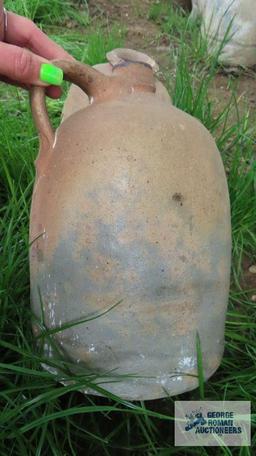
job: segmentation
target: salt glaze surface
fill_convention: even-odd
[[[223,353],[225,317],[229,286],[231,241],[229,200],[226,179],[220,155],[211,136],[198,120],[174,107],[164,89],[156,89],[155,64],[149,57],[131,50],[119,49],[108,54],[109,64],[98,70],[77,62],[57,61],[56,65],[63,68],[66,79],[80,86],[79,90],[72,87],[64,112],[64,119],[55,135],[52,129],[46,112],[43,88],[33,88],[31,95],[32,110],[40,138],[40,151],[36,163],[37,172],[32,201],[30,231],[30,263],[32,308],[37,319],[50,329],[59,329],[43,347],[45,356],[53,359],[61,356],[68,361],[72,372],[96,373],[100,386],[124,398],[131,400],[155,399],[188,391],[198,386],[197,372],[196,333],[200,335],[205,379],[209,378],[218,367]],[[81,89],[85,92],[78,110],[73,97],[81,94]],[[65,325],[82,319],[89,320],[66,329]],[[39,324],[34,323],[34,333],[40,334]],[[44,367],[56,373],[55,369],[44,363]],[[94,390],[86,389],[85,393],[97,394]]]

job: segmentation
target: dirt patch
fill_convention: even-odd
[[[252,265],[255,265],[255,261],[254,264],[251,259],[247,257],[246,256],[243,260],[242,266],[243,268],[243,272],[241,281],[241,285],[243,288],[248,290],[252,290],[252,297],[254,294],[256,301],[256,273],[250,271],[254,269],[253,267],[252,269]]]
[[[255,109],[256,105],[256,73],[252,71],[249,71],[238,74],[239,75],[228,76],[224,74],[217,74],[213,82],[212,88],[209,91],[209,97],[213,100],[215,105],[218,106],[218,110],[221,111],[227,104],[231,97],[233,93],[236,93],[236,100],[239,112],[242,113],[246,112],[249,109],[252,114]]]
[[[139,2],[135,0],[131,0],[127,2],[121,2],[117,0],[101,0],[97,1],[91,0],[89,4],[90,6],[90,13],[99,18],[105,18],[109,24],[112,24],[118,22],[124,26],[127,32],[125,46],[136,46],[136,49],[141,50],[145,50],[154,41],[159,31],[159,26],[148,20],[147,18],[150,7],[150,2],[146,0]]]
[[[146,0],[140,1],[136,0],[132,0],[125,2],[117,0],[91,0],[89,3],[90,12],[91,16],[99,20],[105,20],[108,25],[118,22],[126,29],[125,46],[136,50],[144,52],[156,59],[160,66],[166,66],[169,59],[168,57],[169,41],[163,36],[159,25],[149,20],[148,15],[150,8],[152,5],[152,1]],[[162,49],[158,50],[160,46]]]

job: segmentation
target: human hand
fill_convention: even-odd
[[[58,86],[61,82],[62,70],[52,65],[49,67],[41,64],[50,64],[49,60],[60,59],[66,59],[71,60],[74,58],[58,45],[51,40],[30,20],[10,12],[7,13],[8,26],[6,31],[4,25],[4,19],[3,2],[0,0],[0,80],[23,87],[28,88],[32,85],[45,86],[47,95],[53,98],[58,98],[61,94],[61,90]],[[49,72],[51,77],[49,79]]]

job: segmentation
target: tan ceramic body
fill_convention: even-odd
[[[47,164],[38,174],[34,189],[31,217],[31,240],[37,239],[32,245],[30,258],[31,266],[32,307],[37,317],[41,315],[40,290],[46,325],[51,328],[104,311],[120,301],[117,307],[96,319],[57,334],[55,340],[62,350],[65,357],[73,363],[73,370],[84,368],[103,375],[101,386],[127,399],[153,399],[184,392],[197,387],[196,332],[200,335],[206,379],[217,369],[223,353],[225,315],[228,296],[230,265],[230,224],[229,201],[225,174],[219,153],[211,136],[199,122],[152,93],[134,93],[116,99],[92,104],[66,118],[57,131],[54,144]],[[118,376],[126,374],[131,376],[124,379]]]

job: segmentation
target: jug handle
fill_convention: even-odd
[[[53,60],[54,65],[62,69],[64,74],[64,79],[77,85],[90,97],[97,97],[98,93],[106,90],[109,85],[111,77],[105,75],[88,65],[79,62],[75,60]],[[47,159],[51,154],[55,138],[55,134],[50,121],[45,101],[45,90],[43,87],[33,86],[30,91],[30,101],[33,118],[39,135],[40,145],[40,152],[36,163],[37,169],[40,165],[40,161],[47,162]]]

